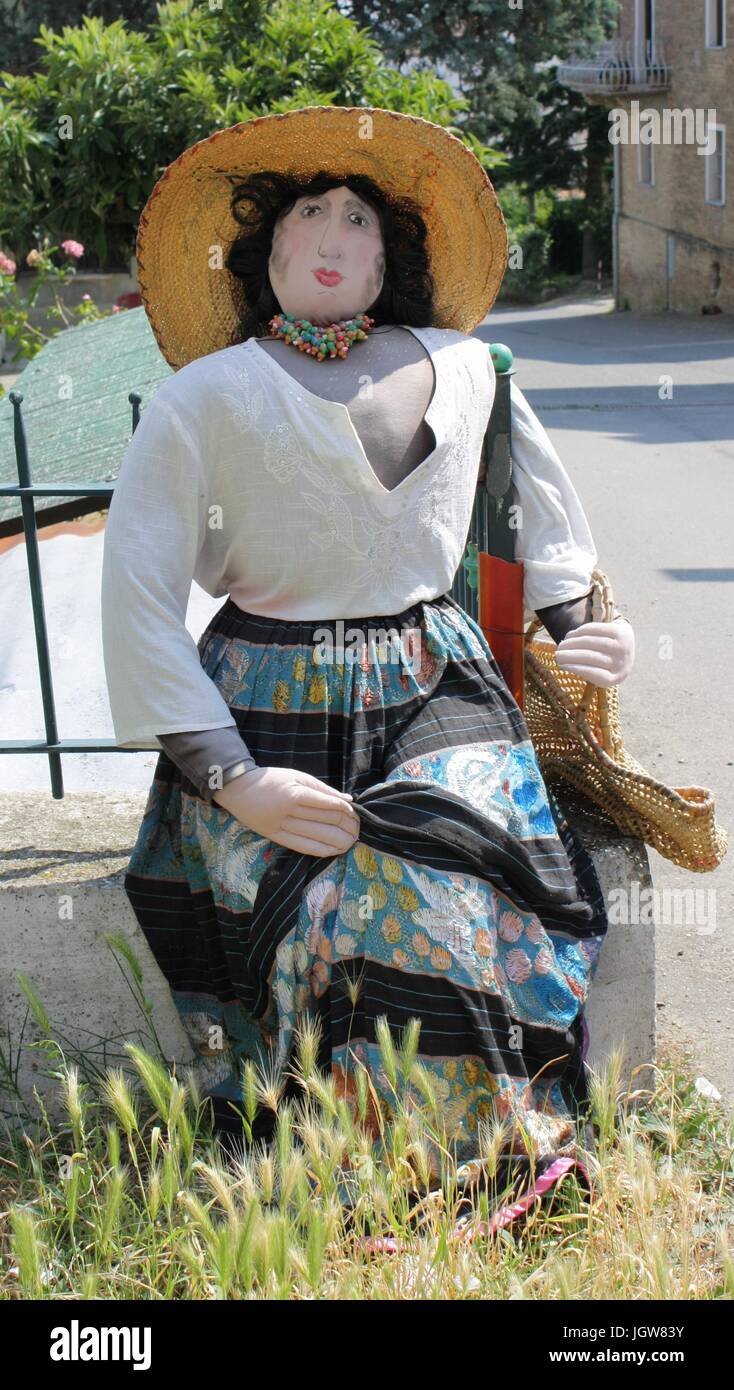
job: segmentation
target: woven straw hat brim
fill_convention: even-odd
[[[231,176],[269,170],[309,177],[323,169],[335,174],[366,174],[391,198],[410,197],[418,205],[427,227],[427,246],[435,289],[434,325],[470,334],[493,305],[507,264],[507,234],[503,216],[490,179],[470,149],[444,128],[422,118],[379,108],[312,106],[240,122],[192,145],[167,167],[153,189],[140,217],[137,240],[137,273],[142,299],[161,352],[175,371],[194,359],[240,342],[240,317],[246,307],[243,285],[223,264],[232,243],[242,229],[231,215]]]

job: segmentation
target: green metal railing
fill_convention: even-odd
[[[14,390],[7,395],[14,412],[14,443],[19,484],[0,486],[0,496],[18,496],[20,501],[28,567],[45,732],[45,740],[0,740],[0,754],[44,754],[48,755],[52,797],[61,800],[64,795],[61,755],[77,753],[135,753],[143,750],[121,748],[111,739],[59,739],[39,553],[35,497],[85,497],[107,502],[114,494],[114,485],[33,485],[22,411],[23,394]],[[513,556],[504,552],[506,529],[502,524],[510,473],[510,379],[513,373],[511,352],[499,343],[489,346],[496,369],[496,394],[483,445],[483,457],[466,550],[449,593],[474,620],[478,620],[478,551],[492,548],[492,552],[510,560]],[[134,390],[127,396],[132,408],[132,433],[139,423],[141,396]]]

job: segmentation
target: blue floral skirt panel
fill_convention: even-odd
[[[244,612],[228,598],[198,642],[201,664],[219,689],[258,764],[298,768],[353,796],[362,829],[349,851],[325,859],[298,853],[257,835],[215,802],[207,802],[162,752],[125,880],[127,894],[193,1044],[201,1089],[215,1100],[241,1104],[241,1065],[248,1056],[269,1067],[290,1063],[299,1015],[321,1020],[321,1065],[355,1106],[355,1064],[367,1066],[383,1118],[392,1112],[395,1096],[382,1066],[375,1023],[383,1015],[397,1044],[412,1017],[421,1021],[417,1058],[430,1073],[461,1163],[477,1158],[479,1121],[505,1120],[513,1153],[524,1153],[528,1134],[545,1162],[575,1152],[580,1114],[587,1103],[584,1008],[607,926],[603,897],[592,862],[541,776],[526,724],[477,623],[447,594],[395,614],[328,622],[276,620]]]

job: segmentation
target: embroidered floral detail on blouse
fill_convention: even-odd
[[[343,547],[359,565],[354,571],[351,589],[358,592],[377,578],[390,586],[393,592],[398,593],[415,569],[410,559],[420,553],[420,538],[407,527],[403,518],[398,518],[391,523],[371,509],[364,530],[364,541],[360,545],[351,536]]]
[[[300,442],[290,424],[284,422],[266,433],[264,448],[265,467],[280,483],[290,483],[299,471],[299,462]]]
[[[413,505],[407,498],[395,515],[385,515],[385,501],[392,491],[374,495],[365,490],[364,479],[310,449],[307,430],[297,431],[287,419],[270,428],[259,427],[266,394],[255,382],[242,353],[220,367],[226,386],[219,391],[238,430],[261,439],[265,469],[283,488],[292,488],[297,477],[305,486],[298,496],[306,513],[313,513],[313,526],[304,526],[303,541],[323,554],[338,546],[344,557],[345,598],[377,582],[399,598],[415,574],[415,564],[426,532],[445,543],[447,536],[452,545],[463,545],[470,523],[482,436],[470,424],[468,403],[476,398],[476,383],[470,362],[458,360],[456,365],[460,397],[468,404],[451,424],[440,463],[429,472],[429,482],[421,488],[420,466],[415,470],[417,491]],[[444,389],[442,379],[436,371],[436,393]],[[470,460],[476,452],[476,470]],[[404,481],[409,489],[411,473]]]
[[[323,551],[330,549],[335,543],[340,542],[350,549],[355,550],[354,535],[354,521],[353,514],[342,500],[330,493],[323,497],[310,493],[302,493],[301,500],[316,513],[319,519],[319,526],[314,528],[309,534],[309,541]],[[316,481],[316,486],[320,486],[320,481]]]
[[[224,390],[219,390],[220,397],[230,403],[232,420],[242,432],[259,435],[262,442],[266,469],[280,482],[287,485],[297,473],[306,478],[315,487],[323,491],[327,498],[337,495],[354,495],[357,490],[344,473],[339,471],[324,459],[311,460],[305,445],[305,436],[286,421],[268,429],[260,429],[257,423],[262,413],[264,396],[262,388],[252,385],[251,375],[246,364],[224,363],[221,374],[231,383],[234,394]],[[250,408],[243,408],[243,397]]]
[[[470,432],[467,413],[462,411],[454,431],[445,459],[435,474],[431,483],[420,499],[417,510],[417,522],[438,538],[448,529],[452,534],[462,529],[463,515],[466,510],[466,488],[458,470],[467,469],[470,456]]]

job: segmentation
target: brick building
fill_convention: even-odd
[[[594,57],[568,62],[558,69],[558,81],[608,108],[615,165],[614,231],[615,297],[619,308],[734,311],[734,188],[729,147],[734,143],[734,19],[727,36],[727,0],[620,0],[617,36]]]

